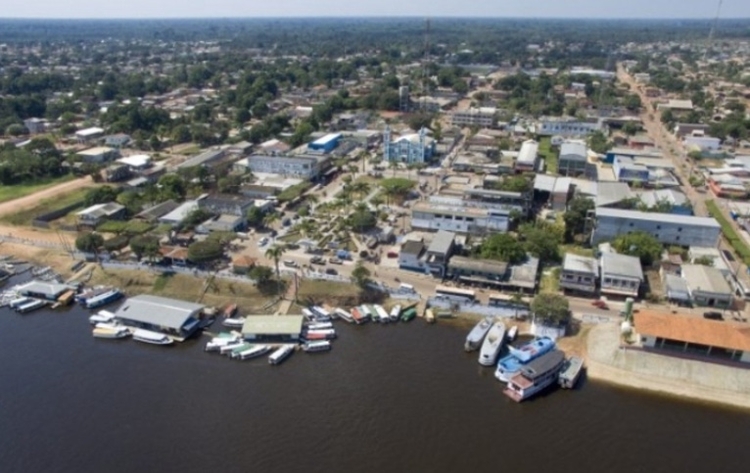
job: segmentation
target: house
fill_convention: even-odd
[[[674,304],[681,306],[691,306],[691,298],[689,289],[686,280],[678,275],[667,273],[663,275],[664,290],[668,302]]]
[[[237,232],[245,229],[247,222],[245,216],[241,216],[229,214],[221,214],[210,218],[196,227],[196,233],[207,234],[214,232]]]
[[[258,149],[262,154],[275,156],[281,154],[288,152],[291,148],[289,145],[277,139],[272,139],[258,145]]]
[[[424,243],[420,240],[409,240],[404,243],[400,249],[398,261],[400,269],[412,270],[421,272],[425,272],[425,265],[422,257],[425,251]]]
[[[473,107],[466,110],[456,111],[452,112],[451,117],[451,124],[454,126],[465,127],[469,126],[486,127],[492,128],[495,124],[495,118],[497,111],[497,109],[493,107]]]
[[[178,169],[186,169],[199,166],[208,166],[222,159],[226,154],[226,149],[214,149],[205,151],[195,156],[189,158],[177,166]]]
[[[106,220],[114,220],[123,218],[126,214],[126,207],[115,202],[110,202],[108,203],[97,204],[76,213],[77,218],[79,225],[83,225],[92,227],[96,227],[100,223]]]
[[[694,147],[702,151],[718,151],[721,147],[721,141],[719,138],[708,136],[693,134],[683,138],[683,144],[687,147]]]
[[[330,165],[331,161],[329,157],[319,155],[315,156],[309,155],[304,155],[291,157],[254,154],[235,163],[235,167],[239,166],[243,166],[255,173],[265,173],[296,177],[309,180],[316,180]]]
[[[657,190],[645,191],[637,194],[638,199],[646,208],[651,209],[657,207],[668,207],[671,214],[684,215],[693,215],[692,205],[684,193],[675,189],[661,189]]]
[[[536,133],[541,136],[549,136],[558,135],[568,137],[585,136],[596,131],[604,131],[604,125],[603,120],[596,118],[589,118],[580,120],[572,117],[544,117],[539,120],[539,123],[536,129]]]
[[[681,100],[671,99],[665,103],[661,103],[657,105],[657,110],[669,110],[679,112],[688,112],[694,110],[693,104],[691,100]]]
[[[116,148],[121,148],[129,144],[132,138],[128,135],[123,133],[108,135],[104,138],[104,142],[105,146]]]
[[[335,149],[339,144],[342,137],[342,133],[330,133],[308,144],[308,149],[325,153],[329,153]]]
[[[723,274],[716,268],[703,265],[689,264],[681,266],[682,276],[685,280],[690,293],[691,300],[695,305],[707,307],[715,307],[724,309],[731,308],[733,301],[733,291]]]
[[[199,200],[198,203],[199,208],[213,214],[225,214],[244,217],[249,209],[254,205],[255,200],[240,195],[218,194],[213,194]]]
[[[431,242],[427,249],[426,258],[426,263],[429,269],[433,274],[442,278],[445,276],[446,266],[454,250],[455,234],[444,230],[439,230]]]
[[[156,222],[163,216],[176,209],[180,204],[172,200],[168,200],[153,206],[146,209],[133,217],[136,219],[151,222]]]
[[[384,134],[383,153],[384,162],[395,161],[409,164],[420,163],[425,163],[431,161],[436,151],[436,143],[432,138],[427,136],[427,131],[424,127],[417,133],[404,135],[392,140],[390,127],[386,127]]]
[[[131,171],[129,167],[123,164],[114,163],[108,166],[101,171],[101,175],[104,181],[109,182],[117,182],[122,181],[128,179],[131,175]]]
[[[558,211],[567,209],[567,204],[571,197],[573,189],[571,178],[567,177],[559,177],[541,174],[536,174],[534,182],[534,200],[538,202],[549,203],[552,209]]]
[[[706,133],[710,130],[710,126],[705,124],[698,124],[676,123],[674,130],[674,134],[679,138],[683,138],[686,136],[692,135],[695,131]]]
[[[136,173],[144,170],[151,166],[151,157],[148,155],[133,155],[124,157],[117,159],[117,162],[125,165],[129,167],[132,172]]]
[[[471,284],[494,285],[505,279],[508,271],[508,263],[494,260],[469,258],[461,256],[453,256],[448,263],[448,274],[451,279]]]
[[[245,141],[241,141],[231,145],[226,149],[229,154],[240,156],[244,155],[250,152],[253,146],[252,143]]]
[[[644,278],[639,258],[631,256],[608,252],[604,252],[601,256],[600,261],[600,290],[602,294],[614,296],[623,296],[637,298]]]
[[[576,141],[566,141],[560,146],[560,150],[558,162],[558,171],[559,175],[577,177],[585,174],[588,161],[588,148],[584,142]]]
[[[104,131],[102,128],[94,127],[81,130],[75,132],[75,137],[79,144],[89,143],[98,139],[103,135]]]
[[[704,262],[711,261],[708,265],[720,271],[725,279],[729,279],[734,275],[734,271],[728,263],[722,251],[715,247],[703,247],[691,246],[688,251],[688,259],[691,264],[701,264]]]
[[[532,172],[536,170],[538,162],[538,155],[539,143],[533,140],[527,140],[523,142],[515,164],[516,171],[523,172]]]
[[[616,156],[612,165],[612,168],[616,179],[620,182],[631,184],[638,184],[642,185],[648,183],[650,174],[648,168],[643,165],[636,164],[632,158],[624,156]]]
[[[560,276],[559,285],[565,291],[569,291],[593,296],[596,292],[596,285],[599,274],[599,263],[595,258],[582,256],[570,253],[566,253],[564,259]]]
[[[166,214],[158,218],[159,223],[173,225],[179,225],[189,214],[200,207],[197,201],[191,200],[183,203],[173,210]]]
[[[715,219],[708,217],[700,217],[616,209],[599,208],[595,209],[594,228],[591,239],[592,244],[613,240],[620,235],[640,231],[650,234],[663,244],[667,245],[690,246],[717,246],[721,232],[721,228]]]
[[[38,118],[28,118],[23,121],[26,128],[31,135],[43,133],[46,131],[46,127],[47,123],[46,120]]]
[[[117,158],[120,152],[116,149],[108,147],[96,147],[77,152],[76,154],[81,157],[82,161],[86,163],[94,163],[99,164],[110,161]]]
[[[667,354],[672,353],[686,353],[692,356],[702,356],[709,360],[729,361],[750,363],[750,327],[746,324],[742,324],[729,321],[721,321],[706,319],[701,316],[641,310],[633,315],[633,327],[642,345],[646,349],[652,350]]]

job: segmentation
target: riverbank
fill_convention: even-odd
[[[750,369],[736,368],[717,364],[684,359],[636,350],[621,349],[618,324],[602,324],[591,329],[588,335],[586,364],[588,377],[621,386],[644,390],[712,403],[718,403],[750,410]]]

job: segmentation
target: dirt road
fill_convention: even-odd
[[[80,188],[92,185],[91,177],[87,176],[67,182],[48,188],[27,196],[2,203],[0,203],[0,216],[3,216],[34,207],[39,201],[52,199],[57,196],[71,192]]]

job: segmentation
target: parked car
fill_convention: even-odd
[[[398,256],[398,252],[393,251],[389,251],[387,254],[387,257],[390,258],[397,258]]]
[[[267,237],[263,237],[258,241],[258,245],[261,246],[262,246],[268,243],[269,242],[269,238]]]
[[[320,256],[314,256],[310,259],[310,263],[312,264],[325,265],[326,263],[326,259]]]
[[[289,217],[285,217],[287,218],[282,219],[282,225],[286,227],[287,226],[291,225],[291,219]]]
[[[608,310],[609,308],[607,304],[603,301],[599,299],[598,299],[594,301],[593,300],[592,305],[600,309],[604,310]]]
[[[703,317],[707,319],[716,320],[723,320],[723,315],[719,312],[713,311],[709,311],[711,312],[707,312],[703,313]]]
[[[284,266],[289,267],[297,267],[297,263],[295,261],[291,260],[284,260],[283,263]]]
[[[337,264],[339,265],[343,264],[343,261],[341,259],[333,257],[329,259],[329,263],[333,264]]]
[[[325,271],[326,274],[331,275],[338,275],[338,273],[336,269],[332,268],[327,268]]]

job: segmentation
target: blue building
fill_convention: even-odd
[[[332,133],[324,136],[308,144],[308,149],[316,151],[320,151],[326,153],[333,151],[338,145],[342,135],[341,133]]]
[[[404,135],[394,140],[391,139],[391,130],[387,126],[384,135],[384,160],[401,162],[409,164],[430,162],[435,154],[436,146],[432,138],[427,136],[427,130],[423,127],[418,133],[412,134]]]

